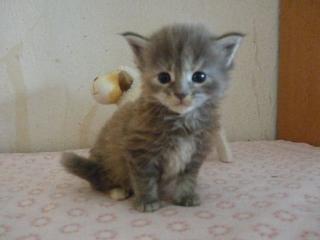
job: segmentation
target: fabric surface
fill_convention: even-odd
[[[12,154],[0,154],[0,239],[31,240],[71,239],[122,240],[205,240],[209,239],[220,240],[257,240],[261,239],[320,240],[320,149],[308,145],[281,141],[264,142],[240,142],[231,144],[236,161],[231,164],[222,163],[215,160],[205,162],[200,173],[198,189],[202,202],[202,206],[189,208],[169,205],[153,213],[140,213],[132,209],[132,199],[119,202],[111,200],[104,194],[93,191],[88,183],[65,172],[59,164],[60,153]],[[79,153],[86,154],[82,149]]]

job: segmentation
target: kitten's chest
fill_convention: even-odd
[[[184,171],[186,167],[190,162],[194,153],[196,150],[196,143],[193,137],[181,137],[172,142],[171,146],[165,151],[164,156],[164,160],[165,158],[163,169],[163,173],[162,177],[164,180],[173,178],[179,173]]]

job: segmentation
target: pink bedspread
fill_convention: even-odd
[[[304,144],[291,143],[282,141],[270,142],[241,142],[232,144],[235,160],[234,164],[227,164],[212,160],[205,163],[200,174],[198,190],[202,200],[201,207],[187,208],[169,205],[153,213],[139,213],[131,208],[131,199],[120,202],[111,201],[106,195],[93,191],[86,182],[66,173],[59,164],[60,153],[10,154],[0,154],[0,239],[35,240],[82,239],[111,240],[115,239],[128,240],[209,240],[257,240],[261,239],[316,240],[320,239],[320,149]]]

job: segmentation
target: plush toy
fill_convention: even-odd
[[[117,104],[120,106],[126,102],[135,100],[140,94],[140,80],[138,71],[133,68],[123,66],[118,69],[111,72],[105,75],[101,76],[95,78],[92,84],[92,94],[94,98],[98,103],[103,104]]]

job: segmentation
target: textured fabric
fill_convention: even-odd
[[[60,153],[14,154],[0,154],[0,239],[35,240],[67,239],[126,240],[181,240],[205,240],[209,239],[220,240],[257,240],[261,239],[316,240],[320,239],[320,153],[319,149],[308,145],[278,141],[271,142],[242,142],[231,144],[236,163],[228,164],[212,160],[205,162],[200,174],[198,190],[203,204],[198,207],[186,208],[169,205],[153,213],[139,213],[132,209],[131,199],[120,202],[110,200],[106,195],[93,191],[86,182],[65,172],[59,164]],[[80,153],[87,154],[82,149]]]

